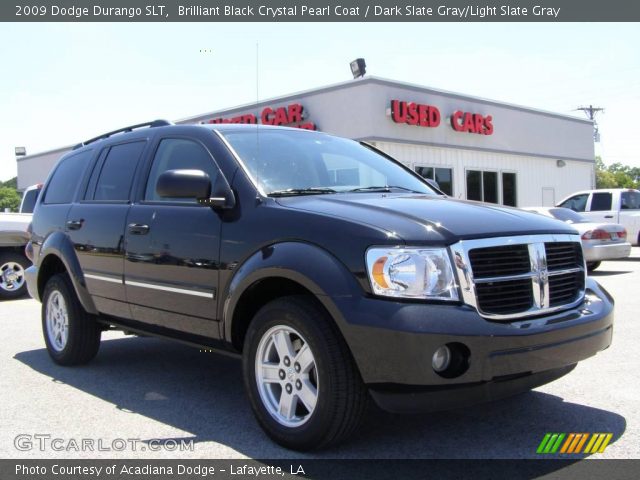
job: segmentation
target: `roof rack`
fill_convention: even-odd
[[[108,138],[113,135],[119,133],[130,132],[137,128],[147,127],[151,128],[172,125],[170,121],[160,119],[149,122],[133,125],[109,132],[80,143],[74,146],[73,150],[77,149],[94,142],[100,140]]]

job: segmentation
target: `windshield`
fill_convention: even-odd
[[[405,191],[436,195],[433,190],[423,181],[392,161],[354,141],[319,133],[273,129],[221,132],[239,156],[254,179],[268,196],[339,193],[346,192]]]
[[[588,223],[589,220],[582,216],[572,210],[565,208],[552,208],[554,209],[549,209],[549,213],[555,218],[562,221],[566,222],[575,223]]]

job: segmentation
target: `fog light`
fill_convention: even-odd
[[[435,352],[432,358],[432,366],[435,372],[442,372],[448,368],[450,364],[451,358],[451,353],[449,348],[445,345],[438,348]]]

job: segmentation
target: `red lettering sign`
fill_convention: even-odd
[[[484,116],[480,114],[474,114],[470,112],[465,112],[458,110],[452,114],[450,119],[452,128],[456,131],[486,135],[490,135],[493,133],[494,129],[492,122],[492,116],[490,115]]]
[[[285,106],[287,107],[276,107],[278,108],[265,107],[260,114],[260,123],[267,125],[284,126],[289,126],[293,128],[299,128],[311,130],[316,130],[317,126],[312,122],[301,123],[305,118],[303,105],[296,103]],[[250,114],[245,114],[233,117],[221,117],[201,122],[204,123],[217,124],[226,123],[238,123],[255,124],[259,123],[256,115]]]
[[[391,100],[391,118],[396,123],[405,123],[409,125],[427,127],[437,127],[440,123],[441,118],[440,111],[434,106],[403,101],[395,100]]]

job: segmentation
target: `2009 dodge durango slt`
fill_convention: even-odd
[[[47,348],[54,361],[65,366],[89,362],[98,352],[101,331],[112,328],[173,338],[200,346],[234,351],[242,355],[244,382],[257,420],[270,437],[286,447],[303,450],[323,447],[345,438],[356,429],[369,398],[386,410],[401,412],[453,408],[525,391],[568,374],[578,362],[610,346],[614,300],[586,274],[578,233],[561,222],[513,209],[450,199],[436,193],[422,178],[371,146],[321,133],[276,127],[237,125],[178,126],[160,121],[121,129],[80,144],[60,160],[45,185],[34,215],[29,250],[35,264],[26,272],[30,294],[42,302],[42,325]]]

